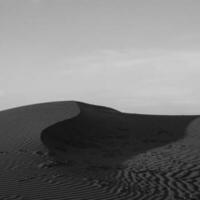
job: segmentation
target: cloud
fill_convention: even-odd
[[[5,91],[1,90],[0,91],[0,97],[4,96],[5,95]]]
[[[5,90],[9,92],[9,98],[15,99],[19,99],[19,101],[32,103],[44,101],[73,100],[84,101],[90,103],[100,104],[113,107],[126,112],[161,113],[183,113],[187,110],[191,113],[197,113],[200,108],[200,78],[200,52],[196,51],[171,51],[156,49],[148,50],[132,50],[118,51],[110,50],[95,52],[86,55],[70,57],[65,57],[55,62],[49,67],[12,69],[8,69],[1,71],[4,75],[0,80],[2,84],[6,86]]]
[[[151,49],[153,50],[139,51],[134,50],[120,51],[111,51],[113,50],[97,52],[86,56],[79,56],[72,58],[63,60],[62,68],[60,66],[60,75],[61,79],[66,79],[71,84],[74,91],[85,91],[85,97],[90,100],[99,102],[104,101],[110,104],[116,104],[121,102],[120,105],[125,105],[127,101],[138,104],[149,105],[160,104],[165,105],[170,104],[179,106],[190,103],[193,104],[199,104],[200,96],[199,90],[200,81],[199,77],[200,73],[200,52],[196,51],[170,51]],[[118,102],[117,99],[121,99]]]
[[[40,3],[42,3],[40,2],[44,0],[31,0],[32,3],[37,3],[35,4]]]
[[[196,42],[200,40],[200,36],[198,32],[196,33],[192,32],[194,33],[189,33],[180,35],[177,39],[181,41],[181,42],[185,42],[190,41],[191,42],[192,41]]]

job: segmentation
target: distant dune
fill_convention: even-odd
[[[119,200],[148,199],[181,199],[196,200],[200,199],[200,117],[196,115],[190,116],[130,114],[121,112],[111,108],[72,101],[37,104],[11,109],[0,112],[0,180],[0,199],[46,199],[103,200],[114,199]]]

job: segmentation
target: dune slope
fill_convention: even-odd
[[[114,199],[118,200],[135,199],[181,199],[196,200],[200,198],[200,120],[199,116],[161,116],[130,114],[122,113],[113,109],[71,101],[69,102],[56,102],[33,105],[16,108],[0,112],[0,199],[24,200],[29,199],[45,200],[49,199],[94,200],[109,200]]]
[[[187,129],[190,124],[197,116],[171,116],[153,115],[131,114],[123,113],[110,108],[77,102],[76,103],[80,111],[76,116],[54,124],[42,131],[41,136],[41,140],[48,148],[52,154],[54,153],[56,157],[64,158],[68,159],[72,157],[72,159],[78,161],[82,160],[82,163],[96,163],[101,162],[109,165],[122,164],[131,157],[157,147],[166,145],[181,139],[186,135]]]

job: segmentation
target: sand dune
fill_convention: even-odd
[[[189,125],[197,116],[173,116],[130,114],[123,113],[109,108],[77,102],[78,107],[80,111],[75,117],[62,121],[48,127],[42,132],[41,137],[42,141],[57,158],[63,156],[61,159],[69,159],[70,156],[78,162],[81,158],[84,163],[94,163],[101,162],[107,165],[111,165],[122,164],[134,155],[161,146],[174,142],[184,137],[186,133],[186,130]],[[73,158],[77,156],[77,159]]]
[[[199,116],[169,116],[132,114],[122,113],[110,108],[71,101],[69,102],[57,102],[33,105],[6,110],[0,112],[0,170],[0,199],[73,199],[78,200],[117,199],[122,200],[131,199],[183,199],[194,200],[200,199],[200,120]]]

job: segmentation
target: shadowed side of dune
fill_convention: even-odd
[[[94,164],[101,163],[112,165],[121,164],[133,156],[139,153],[174,142],[184,137],[187,132],[187,128],[189,125],[197,116],[175,116],[153,115],[129,114],[123,113],[113,109],[101,106],[92,105],[80,102],[76,102],[81,112],[75,117],[57,123],[43,130],[41,134],[41,140],[49,150],[51,152],[55,155],[55,158],[62,159],[72,159],[77,162]]]

